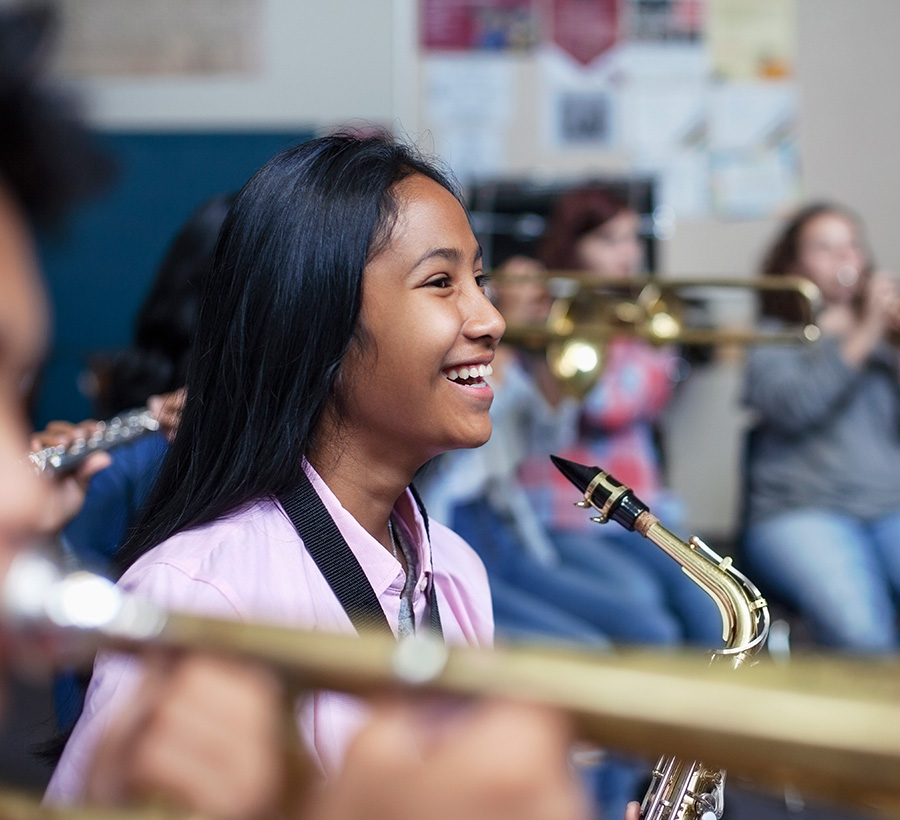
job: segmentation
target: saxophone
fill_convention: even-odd
[[[716,603],[722,616],[724,648],[711,652],[711,662],[726,662],[736,669],[746,664],[765,642],[770,621],[767,603],[756,587],[732,566],[731,558],[719,556],[696,536],[685,542],[666,529],[631,489],[596,467],[589,467],[552,455],[553,464],[585,495],[576,506],[596,509],[599,515],[591,519],[599,524],[613,520],[630,531],[636,531],[653,542],[679,563],[687,576],[704,590]],[[711,768],[701,762],[662,755],[653,768],[651,782],[641,806],[641,817],[645,820],[710,820],[723,817],[725,771]]]

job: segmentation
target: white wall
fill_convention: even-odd
[[[328,126],[352,120],[396,124],[417,136],[424,126],[417,99],[415,0],[266,0],[266,62],[261,76],[252,79],[150,80],[98,80],[81,83],[89,94],[96,123],[112,129],[213,129]],[[893,0],[798,0],[799,78],[802,90],[801,133],[804,187],[808,197],[829,197],[853,206],[864,218],[879,261],[894,269],[900,268],[900,162],[897,158],[900,129],[900,96],[895,89],[900,75],[900,51],[895,44],[900,26],[900,4]],[[688,504],[690,529],[728,535],[735,523],[741,415],[738,406],[740,363],[728,360],[696,374],[674,404],[668,426],[672,483]],[[680,223],[676,235],[662,248],[662,271],[671,274],[750,274],[776,225],[770,221],[734,222],[706,220]],[[542,169],[568,175],[595,162],[583,156],[566,166]],[[517,93],[527,95],[531,82],[527,63],[520,72]],[[528,150],[527,142],[510,147],[514,155]],[[615,168],[615,156],[602,159]]]
[[[352,120],[390,122],[395,108],[394,69],[395,18],[391,0],[264,0],[263,63],[259,76],[243,77],[232,76],[188,78],[93,78],[75,83],[86,92],[90,115],[99,126],[117,130],[179,129],[183,130],[288,129],[346,122]]]

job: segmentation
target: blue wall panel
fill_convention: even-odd
[[[111,350],[128,345],[137,309],[171,238],[190,214],[207,197],[238,189],[272,154],[310,137],[310,133],[154,134],[130,133],[103,135],[120,167],[114,187],[102,198],[81,209],[60,241],[43,241],[40,250],[55,315],[53,348],[46,368],[34,421],[38,430],[53,418],[79,420],[90,415],[90,403],[78,390],[78,379],[91,353]]]

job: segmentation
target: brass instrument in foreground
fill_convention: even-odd
[[[553,299],[546,322],[535,324],[509,324],[502,340],[517,347],[546,352],[550,370],[563,387],[577,398],[583,397],[597,381],[605,364],[605,348],[613,338],[622,336],[641,339],[655,345],[703,346],[807,343],[817,341],[822,334],[814,322],[822,301],[819,289],[806,278],[789,276],[767,276],[750,279],[669,279],[653,277],[598,279],[579,272],[547,272],[545,281]],[[752,326],[711,327],[700,325],[688,319],[690,303],[711,290],[742,291],[757,293],[776,291],[796,296],[803,307],[804,320],[797,325],[783,330],[764,331]]]
[[[598,523],[614,521],[630,531],[636,531],[654,543],[680,564],[686,575],[709,595],[717,605],[722,619],[724,648],[712,651],[711,660],[720,663],[727,662],[734,670],[745,665],[766,641],[770,623],[767,603],[756,587],[732,566],[731,559],[719,556],[697,537],[685,542],[663,527],[631,489],[596,467],[588,467],[551,455],[554,465],[584,494],[578,506],[595,508],[600,514],[592,520]],[[708,767],[698,760],[662,755],[654,766],[651,784],[642,804],[641,813],[644,820],[694,820],[721,818],[724,810],[725,771]]]
[[[467,696],[503,696],[546,704],[569,712],[580,736],[603,746],[643,754],[662,747],[690,759],[712,760],[763,786],[776,787],[788,784],[807,790],[808,797],[828,798],[897,813],[900,805],[900,665],[896,660],[856,661],[815,658],[796,660],[787,669],[760,662],[737,675],[700,655],[638,651],[607,654],[539,647],[486,650],[448,647],[422,636],[396,643],[389,637],[324,634],[170,613],[124,593],[109,581],[82,572],[63,577],[50,562],[24,555],[11,567],[3,591],[3,621],[22,660],[35,670],[54,662],[88,661],[99,647],[135,651],[158,647],[218,652],[268,663],[291,681],[308,688],[340,689],[361,694],[397,687]],[[19,817],[56,817],[51,811]]]

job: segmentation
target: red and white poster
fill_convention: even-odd
[[[618,0],[553,0],[551,20],[551,39],[561,49],[581,65],[588,65],[615,45],[619,39],[619,8]]]
[[[538,3],[534,0],[420,0],[420,41],[422,49],[433,51],[527,51],[534,47],[538,38]]]

